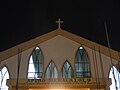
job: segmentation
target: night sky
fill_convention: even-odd
[[[103,45],[107,47],[107,42],[105,33],[105,29],[104,22],[106,22],[110,41],[110,44],[112,49],[120,51],[120,32],[119,34],[120,28],[120,0],[11,0],[7,1],[5,0],[1,0],[0,3],[0,51],[2,51],[12,47],[18,44],[22,43],[26,41],[54,30],[57,28],[57,24],[54,22],[59,18],[65,22],[61,25],[61,28],[65,30],[73,33],[90,40]]]

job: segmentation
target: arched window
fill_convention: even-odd
[[[51,61],[47,67],[46,72],[45,76],[46,75],[45,77],[48,78],[58,78],[58,72],[56,66],[52,60]]]
[[[90,71],[90,65],[89,61],[88,56],[84,48],[83,47],[79,47],[79,48],[76,54],[75,63],[76,79],[77,78],[87,78],[91,77],[90,74],[91,76]]]
[[[43,56],[40,48],[38,47],[36,47],[32,53],[30,57],[28,71],[28,79],[38,79],[42,78],[43,72]]]
[[[8,88],[6,84],[6,80],[9,79],[9,75],[8,71],[6,67],[2,67],[4,68],[0,68],[0,90],[8,90]]]
[[[109,79],[110,77],[111,79],[112,84],[110,86],[110,90],[116,90],[120,90],[120,74],[117,70],[115,66],[111,67],[109,75]],[[116,89],[116,88],[117,88],[118,89]]]
[[[74,76],[73,70],[69,62],[66,60],[62,68],[62,78],[73,78]]]

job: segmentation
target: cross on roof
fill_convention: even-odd
[[[64,22],[62,20],[61,22],[59,17],[58,21],[55,22],[58,23],[58,28],[60,28],[60,24]]]

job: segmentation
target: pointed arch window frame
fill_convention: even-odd
[[[0,88],[1,90],[3,89],[3,90],[5,89],[5,90],[8,90],[8,86],[6,84],[7,83],[7,79],[10,79],[10,73],[8,67],[5,64],[4,66],[0,67],[0,77],[1,79],[0,79]],[[3,74],[4,76],[2,77],[2,72],[1,72],[3,69],[6,68],[6,71],[4,72],[4,74]],[[8,74],[8,76],[7,77],[5,77]],[[2,78],[1,77],[2,77]]]
[[[79,47],[76,52],[75,59],[75,64],[74,62],[75,68],[75,74],[76,78],[90,78],[91,77],[91,73],[90,60],[88,56],[88,54],[83,46],[79,46]],[[81,61],[78,61],[77,59],[78,55],[77,57],[78,53],[81,55],[79,57]],[[82,61],[83,58],[84,60],[84,56],[86,59],[86,61]],[[86,58],[85,56],[82,55],[86,55]],[[82,52],[79,51],[82,50]],[[87,70],[86,68],[87,66]],[[77,69],[76,70],[76,68],[77,68]],[[83,68],[83,69],[82,70],[82,68]],[[80,71],[80,69],[81,69],[81,70]]]
[[[72,66],[68,60],[66,60],[63,65],[61,71],[61,77],[64,78],[74,78],[74,71]],[[66,68],[65,64],[66,65],[67,62],[69,65],[70,66]],[[67,70],[65,70],[65,73],[63,69],[69,69]],[[69,70],[71,67],[71,71],[69,71]],[[65,67],[64,68],[64,66],[65,66]],[[72,73],[69,73],[70,72]],[[70,75],[70,76],[69,77],[69,75]]]
[[[52,59],[48,64],[45,71],[45,78],[58,78],[59,76],[58,68],[57,67],[54,61]],[[53,74],[55,74],[55,70],[57,74],[55,75]],[[50,72],[46,71],[49,70],[50,70]],[[49,72],[50,74],[48,76],[48,74]],[[52,67],[52,71],[51,69]],[[51,66],[52,65],[54,66]],[[49,66],[50,66],[50,67],[49,68]],[[47,73],[47,72],[48,72],[48,73]]]
[[[109,77],[111,79],[111,83],[112,83],[109,87],[110,90],[116,90],[116,86],[118,90],[120,89],[120,72],[118,71],[116,66],[111,66],[109,71]],[[115,78],[114,78],[113,74],[115,75]],[[114,69],[114,70],[113,69]],[[114,72],[113,72],[114,71]],[[116,80],[116,81],[115,80]],[[117,85],[116,85],[117,84]]]
[[[39,79],[43,78],[44,70],[44,58],[42,50],[39,46],[35,46],[37,47],[33,47],[35,48],[33,49],[31,54],[30,55],[28,62],[28,73],[27,78],[30,79]],[[32,56],[35,51],[36,50],[39,49],[39,53],[41,53],[40,56],[41,54],[42,62],[40,61],[36,61],[34,62],[33,60],[33,56]],[[32,66],[31,70],[33,70],[29,72],[30,67],[29,69],[30,64]],[[37,65],[36,66],[33,64],[36,63]],[[36,69],[35,69],[35,66],[37,68],[39,69]],[[41,76],[36,75],[38,74]],[[28,74],[32,73],[31,74],[31,75]],[[41,67],[42,69],[40,70]],[[37,57],[36,56],[36,58],[37,58]],[[39,60],[40,60],[40,59],[39,58]],[[41,66],[41,65],[42,65],[43,66]],[[36,70],[37,70],[37,71],[36,72]],[[29,78],[29,76],[30,76],[30,77]]]

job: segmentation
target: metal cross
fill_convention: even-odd
[[[58,21],[55,22],[58,23],[58,28],[60,28],[60,24],[64,22],[62,20],[61,22],[59,17]]]

